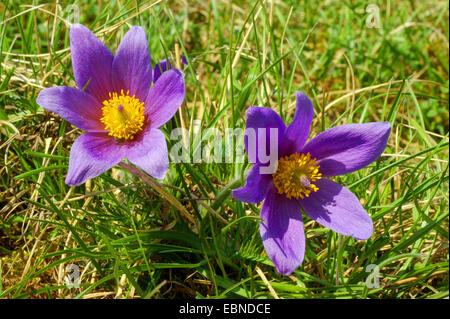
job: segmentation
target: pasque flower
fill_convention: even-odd
[[[141,27],[134,26],[125,34],[114,56],[106,46],[85,26],[75,23],[70,30],[70,42],[73,72],[78,88],[66,87],[54,87],[41,90],[36,102],[45,109],[57,113],[63,118],[86,132],[77,138],[71,148],[66,183],[70,185],[78,185],[89,179],[99,175],[120,162],[126,157],[130,162],[140,167],[155,178],[162,179],[165,175],[168,168],[168,154],[166,141],[160,127],[172,118],[184,99],[185,90],[183,74],[164,60],[152,70],[151,61],[146,34]]]
[[[313,104],[304,93],[296,92],[296,110],[292,122],[286,127],[279,115],[269,108],[261,107],[250,107],[247,112],[246,132],[252,130],[275,128],[278,132],[278,159],[275,172],[271,174],[262,174],[260,168],[267,164],[262,163],[258,151],[249,153],[250,139],[246,139],[246,150],[250,160],[254,165],[249,173],[244,187],[233,191],[234,197],[244,202],[257,203],[264,200],[260,214],[261,219],[260,232],[266,252],[281,274],[290,274],[302,263],[305,251],[305,238],[302,219],[301,209],[312,219],[324,226],[340,234],[363,240],[369,238],[373,231],[373,222],[353,192],[328,178],[335,176],[354,172],[375,161],[384,151],[391,128],[389,122],[376,122],[360,124],[350,124],[334,127],[319,134],[305,144],[308,138],[313,117]],[[266,142],[266,150],[269,150],[269,135],[265,133],[261,143]],[[256,143],[256,149],[262,146]]]

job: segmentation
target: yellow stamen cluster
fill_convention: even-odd
[[[138,98],[129,95],[129,91],[127,91],[125,95],[122,89],[120,96],[116,93],[109,93],[110,99],[103,101],[102,114],[103,116],[100,121],[105,125],[105,129],[109,131],[109,135],[121,140],[132,140],[138,132],[140,132],[143,128],[145,118],[144,115],[144,102],[140,102]]]
[[[277,189],[279,194],[285,194],[288,199],[294,198],[296,199],[308,197],[311,191],[318,192],[318,187],[312,183],[320,179],[322,174],[318,172],[320,167],[315,158],[311,158],[310,153],[304,154],[295,153],[279,159],[277,170],[274,174],[273,177],[274,184]]]

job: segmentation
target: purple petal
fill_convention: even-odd
[[[261,217],[266,223],[260,223],[260,232],[266,252],[275,265],[279,273],[287,275],[293,272],[303,261],[305,250],[305,238],[301,213],[299,205],[296,200],[287,199],[285,195],[279,195],[272,184],[268,191],[261,210]]]
[[[105,45],[87,28],[80,24],[74,24],[70,29],[70,41],[72,61],[74,75],[78,88],[83,89],[89,81],[85,91],[97,98],[98,102],[102,102],[108,98],[108,94],[113,91],[111,79],[111,68],[113,60],[113,55]]]
[[[312,102],[305,94],[300,92],[296,92],[296,110],[292,121],[287,128],[284,134],[280,152],[283,156],[284,154],[288,155],[301,150],[309,136],[311,123],[314,115],[314,111]]]
[[[146,109],[145,111],[148,116],[152,128],[159,128],[171,119],[183,102],[185,91],[184,79],[181,71],[173,69],[162,74],[158,81],[153,86],[150,90],[145,103]]]
[[[47,110],[58,114],[65,120],[82,129],[88,131],[104,131],[104,125],[99,120],[101,117],[101,105],[96,99],[87,93],[76,88],[66,87],[53,87],[42,90],[39,94],[36,101],[40,106]]]
[[[146,34],[143,28],[135,26],[133,26],[124,36],[118,48],[112,64],[112,81],[116,92],[121,92],[122,89],[125,92],[129,91],[131,96],[134,95],[141,101],[145,101],[151,85],[152,77],[152,72],[151,61]]]
[[[277,130],[278,134],[278,141],[271,141],[278,147],[283,137],[286,128],[283,121],[276,112],[269,108],[250,106],[246,112],[247,116],[246,127],[244,141],[247,154],[252,163],[266,163],[258,154],[260,153],[260,148],[265,146],[263,145],[259,145],[260,136],[259,138],[260,129],[265,129],[264,131],[266,136],[261,139],[266,141],[265,150],[267,155],[270,151],[270,129],[273,128]]]
[[[166,59],[164,59],[157,64],[156,64],[153,70],[153,82],[156,82],[161,75],[161,74],[170,69],[172,69],[172,65],[169,58],[168,62]],[[187,64],[187,60],[185,56],[182,56],[181,59],[181,63],[183,64]]]
[[[158,129],[152,129],[144,130],[140,136],[134,141],[130,143],[127,146],[126,156],[130,162],[140,167],[150,175],[158,179],[163,179],[165,176],[169,165],[167,145],[164,134]]]
[[[320,189],[316,192],[313,192],[306,198],[300,200],[300,204],[308,216],[323,226],[328,228],[340,234],[347,236],[351,236],[357,239],[364,240],[370,237],[373,231],[373,223],[369,215],[364,209],[355,195],[345,187],[328,179],[322,179],[315,182],[315,185]]]
[[[246,180],[244,187],[237,189],[233,190],[232,193],[235,198],[241,201],[249,203],[257,203],[261,202],[264,198],[270,184],[272,180],[272,176],[269,174],[260,174],[260,167],[257,163],[250,171]]]
[[[305,153],[309,152],[313,158],[317,159],[320,166],[320,172],[325,176],[333,176],[345,174],[361,169],[376,160],[382,153],[385,149],[391,128],[389,122],[373,122],[371,123],[342,125],[327,130],[319,134],[306,144],[301,152]]]
[[[87,180],[95,177],[101,174],[117,164],[124,158],[124,148],[112,138],[105,133],[101,134],[91,133],[85,133],[77,138],[73,144],[70,152],[69,165],[69,170],[66,179],[66,184],[71,185],[78,185],[83,183]]]

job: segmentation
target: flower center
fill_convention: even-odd
[[[103,101],[102,114],[103,116],[100,121],[105,125],[105,129],[109,131],[109,135],[121,140],[132,140],[138,132],[140,132],[143,128],[145,118],[144,115],[144,102],[140,102],[134,95],[130,96],[128,90],[125,95],[122,89],[120,96],[116,93],[109,93],[110,99]]]
[[[279,159],[277,171],[274,173],[273,178],[274,184],[277,189],[279,194],[285,194],[288,199],[294,198],[296,199],[308,197],[311,191],[317,192],[318,188],[312,183],[321,178],[322,173],[319,173],[319,164],[317,163],[315,158],[311,159],[310,153],[304,154],[295,153],[288,156],[283,157]]]

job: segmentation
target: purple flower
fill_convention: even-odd
[[[126,158],[134,164],[139,166],[149,174],[158,179],[164,178],[168,168],[168,154],[165,136],[159,128],[172,118],[184,99],[185,90],[183,75],[179,70],[168,68],[164,60],[159,70],[152,70],[150,55],[145,31],[140,27],[133,26],[124,36],[114,56],[106,46],[87,28],[79,24],[74,24],[70,30],[70,41],[73,71],[78,88],[66,87],[56,87],[44,89],[37,98],[37,103],[44,108],[58,114],[63,118],[86,132],[75,140],[70,152],[69,167],[66,183],[70,185],[78,185],[101,174]]]
[[[275,174],[262,174],[259,169],[265,165],[257,155],[260,145],[256,144],[256,152],[249,152],[251,141],[246,141],[246,151],[254,165],[248,176],[244,187],[233,191],[234,198],[249,203],[257,203],[264,200],[260,214],[265,223],[260,223],[260,232],[266,252],[275,265],[279,273],[287,275],[293,272],[303,261],[305,249],[305,238],[300,207],[312,219],[324,226],[340,234],[363,240],[369,238],[373,231],[373,222],[354,194],[346,188],[327,178],[356,171],[375,161],[384,151],[391,128],[389,122],[376,122],[361,124],[349,124],[335,127],[322,132],[305,144],[308,138],[313,117],[313,104],[304,93],[296,92],[297,104],[293,120],[287,128],[281,119],[271,108],[257,107],[250,107],[247,112],[246,137],[251,136],[247,132],[261,128],[276,128],[278,132],[278,159]],[[258,142],[269,144],[269,135],[257,137]]]

